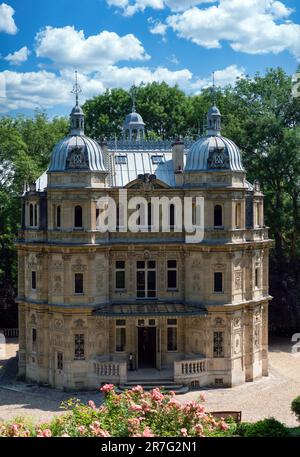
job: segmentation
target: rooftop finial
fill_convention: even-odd
[[[213,82],[212,89],[212,97],[213,105],[216,105],[216,92],[215,77],[215,72],[213,72],[212,75]]]
[[[136,87],[134,84],[131,89],[132,105],[132,112],[136,112]]]
[[[78,97],[81,92],[82,94],[82,90],[79,84],[78,83],[78,72],[79,71],[75,70],[75,83],[71,92],[72,93],[76,95],[76,105],[80,104],[79,103]]]

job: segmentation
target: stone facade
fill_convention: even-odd
[[[54,151],[48,172],[24,193],[22,223],[17,244],[19,263],[19,324],[20,328],[19,375],[27,379],[62,389],[94,389],[104,382],[123,383],[129,375],[142,368],[172,372],[174,381],[190,385],[237,385],[268,374],[268,283],[268,255],[271,242],[263,222],[263,196],[257,183],[253,186],[246,181],[245,172],[230,165],[233,158],[224,138],[226,161],[218,154],[217,160],[222,166],[213,167],[214,154],[210,144],[206,170],[192,168],[190,154],[202,154],[203,141],[198,153],[194,146],[189,151],[180,140],[167,149],[165,145],[155,148],[146,141],[112,147],[105,143],[97,145],[80,132],[72,132]],[[148,202],[153,197],[204,197],[204,238],[201,242],[186,243],[186,233],[172,229],[168,232],[102,232],[97,222],[99,197],[110,196],[117,200],[120,188],[127,190],[128,198],[144,196]],[[121,161],[144,160],[144,167],[140,170],[117,163],[117,157],[126,157]],[[145,162],[153,156],[163,157],[168,171],[162,170],[161,163],[148,169]],[[215,132],[211,126],[209,138],[215,134],[221,140],[220,131]],[[83,111],[76,109],[76,117],[83,117]],[[73,129],[75,121],[71,114]]]

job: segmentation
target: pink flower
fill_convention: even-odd
[[[132,427],[139,427],[140,425],[140,419],[138,418],[132,418],[128,419],[128,424]]]
[[[37,432],[37,437],[52,437],[52,435],[51,430],[47,429],[43,430],[39,429]]]
[[[100,391],[106,393],[110,392],[114,390],[114,385],[112,384],[107,384],[103,385],[100,389]]]
[[[196,424],[195,426],[195,430],[198,435],[202,435],[203,431],[203,426],[200,424]]]
[[[84,434],[86,430],[85,426],[82,425],[78,427],[78,432],[81,434],[79,435],[83,435]]]
[[[136,411],[138,412],[143,411],[143,407],[140,405],[139,405],[132,403],[129,409],[132,411]]]
[[[96,405],[95,405],[94,401],[90,400],[88,403],[88,404],[92,409],[96,409]]]
[[[158,388],[156,388],[152,390],[151,397],[154,401],[158,401],[159,402],[163,400],[164,396],[160,391],[160,389]]]
[[[181,436],[186,437],[188,436],[187,429],[185,428],[181,428]]]
[[[132,392],[137,393],[143,393],[144,391],[143,387],[139,385],[134,386],[131,390]]]
[[[144,437],[153,437],[155,436],[152,431],[149,427],[145,427],[145,428],[141,436]]]
[[[229,428],[229,425],[227,424],[223,421],[222,420],[219,424],[219,427],[220,429],[225,431],[226,430]]]
[[[180,402],[173,397],[173,398],[170,399],[167,405],[167,406],[172,407],[174,407],[176,409],[181,409],[182,406]]]

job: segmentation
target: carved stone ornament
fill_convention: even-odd
[[[240,271],[236,271],[235,274],[234,284],[235,286],[235,290],[240,290],[242,287],[242,272]]]
[[[221,326],[225,325],[225,322],[222,318],[218,317],[216,319],[215,317],[214,324],[216,326]]]
[[[85,272],[87,270],[87,266],[82,263],[82,259],[81,258],[77,258],[75,262],[72,266],[72,271],[75,272]]]

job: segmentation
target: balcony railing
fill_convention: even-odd
[[[99,383],[104,382],[112,382],[116,383],[125,382],[127,379],[127,362],[102,361],[92,360],[93,368],[93,376],[96,376]]]
[[[197,359],[193,360],[174,361],[174,379],[176,382],[180,381],[182,382],[190,380],[196,380],[203,376],[207,375],[207,359]]]

